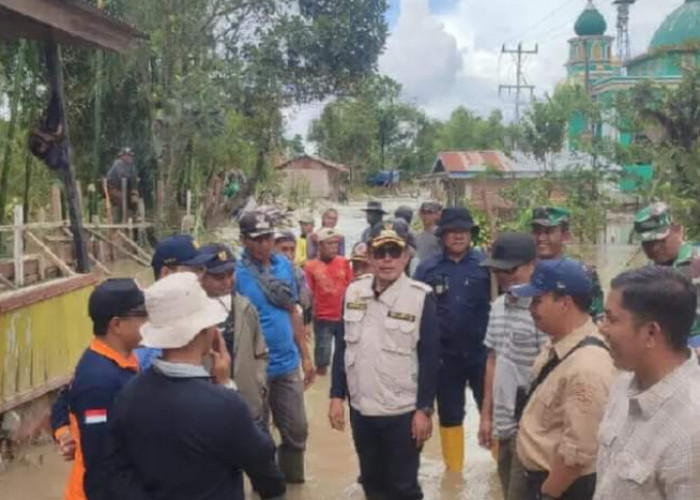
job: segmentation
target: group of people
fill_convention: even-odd
[[[624,272],[614,279],[605,301],[595,270],[566,256],[570,213],[559,207],[538,207],[532,212],[531,231],[501,233],[487,253],[474,245],[479,229],[468,209],[425,202],[419,209],[422,231],[411,230],[413,210],[402,206],[389,222],[379,202],[367,203],[368,227],[346,260],[344,236],[337,230],[338,211],[327,209],[317,230],[310,215],[300,217],[300,236],[278,229],[265,211],[246,212],[239,221],[243,252],[237,260],[227,244],[199,246],[186,234],[160,240],[153,257],[155,283],[144,291],[131,279],[108,279],[91,294],[89,308],[95,337],[76,367],[74,378],[53,405],[52,424],[62,455],[75,461],[65,499],[243,499],[243,471],[261,498],[284,498],[287,483],[305,482],[304,454],[309,433],[303,390],[330,371],[329,425],[342,432],[349,421],[360,467],[359,481],[368,499],[422,499],[418,471],[423,444],[432,437],[435,400],[443,458],[448,473],[463,473],[466,393],[469,387],[480,413],[479,444],[493,451],[505,500],[654,499],[687,500],[700,498],[700,369],[696,352],[700,330],[697,293],[700,259],[697,247],[683,241],[683,227],[673,222],[667,205],[656,203],[638,213],[634,228],[652,265]],[[279,447],[270,436],[270,419],[280,433]]]

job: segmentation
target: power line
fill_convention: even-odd
[[[502,54],[513,54],[516,59],[516,84],[503,84],[499,85],[499,97],[505,90],[510,94],[515,91],[515,113],[516,123],[520,122],[520,111],[522,90],[529,90],[531,99],[534,93],[534,85],[527,84],[523,71],[523,59],[529,55],[533,55],[538,53],[538,47],[536,44],[534,49],[523,49],[522,43],[519,43],[516,49],[508,49],[504,43],[502,49]]]
[[[505,41],[506,44],[511,42],[517,39],[523,38],[523,36],[531,31],[547,20],[552,17],[560,11],[565,7],[577,0],[565,0],[557,7],[556,7],[550,12],[538,21],[525,30],[513,36]]]

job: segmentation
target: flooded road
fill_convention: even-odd
[[[343,433],[331,430],[327,418],[329,386],[329,377],[322,377],[305,394],[310,431],[306,460],[307,484],[289,486],[288,500],[360,500],[364,498],[361,487],[356,482],[359,470],[349,428]],[[465,468],[462,474],[445,474],[442,462],[437,424],[432,438],[426,446],[421,460],[420,479],[427,500],[498,500],[502,499],[496,473],[496,465],[489,452],[478,447],[476,440],[478,425],[478,414],[470,394],[468,401],[466,425]],[[6,473],[0,473],[0,499],[5,500],[61,500],[70,465],[62,461],[50,444],[31,448],[25,452],[27,457],[14,462]],[[339,207],[339,230],[346,236],[348,253],[366,226],[362,209],[364,203],[357,202]],[[630,256],[632,248],[620,245],[589,253],[598,265],[604,286]],[[144,286],[153,280],[150,269],[128,264],[115,268],[115,275],[136,275]],[[386,210],[392,213],[400,205],[408,205],[417,210],[420,200],[414,199],[383,200]],[[237,231],[223,229],[218,237],[230,244],[235,239]],[[321,206],[315,213],[317,224],[320,220]]]

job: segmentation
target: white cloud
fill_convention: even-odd
[[[524,68],[528,83],[535,85],[537,96],[549,91],[566,76],[565,64],[568,56],[568,39],[574,36],[573,24],[585,5],[584,0],[534,0],[526,4],[519,0],[459,0],[458,5],[446,15],[436,15],[429,12],[429,0],[402,0],[400,17],[390,36],[385,52],[380,59],[380,70],[399,81],[404,87],[406,97],[425,109],[429,115],[445,119],[456,106],[463,105],[482,113],[501,107],[506,116],[512,116],[513,99],[498,97],[498,83],[515,83],[515,65],[511,56],[500,54],[503,43],[512,48],[522,41],[525,48],[532,48],[536,42],[539,46],[539,55],[526,58]],[[630,29],[633,55],[639,55],[645,51],[655,31],[667,15],[685,0],[639,2],[631,7]],[[607,19],[609,36],[616,36],[616,12],[611,0],[596,0],[595,4]],[[292,125],[295,130],[305,130],[309,120],[320,113],[320,106],[311,111],[303,110]]]

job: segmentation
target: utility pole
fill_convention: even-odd
[[[527,84],[523,72],[523,68],[524,56],[538,54],[538,45],[535,45],[534,49],[523,49],[522,43],[519,43],[516,49],[510,49],[503,45],[502,50],[502,54],[512,54],[516,56],[517,69],[516,76],[516,84],[505,84],[499,85],[499,97],[505,89],[509,94],[515,90],[515,115],[516,123],[520,123],[520,107],[522,103],[521,98],[523,90],[529,90],[532,98],[535,86]]]

